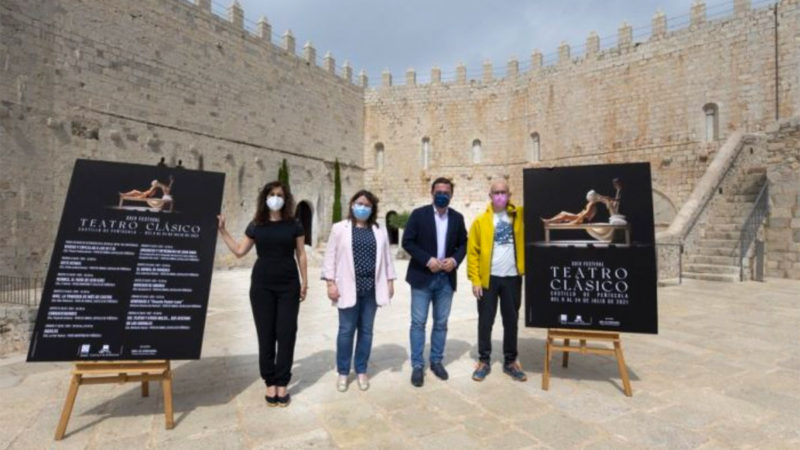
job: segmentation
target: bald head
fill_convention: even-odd
[[[491,181],[490,186],[490,192],[489,190],[490,195],[497,192],[506,193],[510,193],[508,183],[504,178],[496,178]]]
[[[502,178],[495,178],[490,184],[489,196],[492,203],[492,206],[495,212],[504,211],[508,204],[510,193],[507,181]]]

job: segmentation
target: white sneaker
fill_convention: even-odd
[[[348,376],[346,375],[340,375],[338,376],[337,385],[337,390],[340,392],[345,392],[348,388]]]
[[[357,377],[357,381],[360,391],[365,391],[370,388],[369,387],[369,380],[366,374],[359,374]]]

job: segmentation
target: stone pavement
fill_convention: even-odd
[[[476,353],[476,312],[461,268],[461,289],[454,299],[446,356],[450,380],[442,383],[428,371],[424,388],[411,387],[408,359],[409,290],[405,283],[399,282],[393,306],[378,311],[371,363],[372,388],[361,393],[354,382],[345,394],[335,390],[334,354],[338,314],[325,297],[318,268],[311,267],[309,298],[302,306],[292,386],[293,403],[287,408],[266,408],[257,366],[257,342],[248,303],[249,271],[217,271],[214,275],[202,360],[175,363],[175,429],[164,430],[160,388],[152,387],[150,398],[140,398],[137,384],[82,386],[64,441],[54,442],[52,438],[66,391],[70,364],[26,363],[22,354],[0,360],[0,448],[89,448],[116,449],[161,448],[504,448],[800,448],[800,282],[783,280],[734,284],[686,280],[683,285],[659,289],[660,334],[656,336],[627,334],[622,340],[635,394],[630,399],[623,396],[614,359],[601,356],[573,354],[568,370],[555,363],[549,392],[540,390],[545,330],[520,328],[521,361],[530,378],[525,384],[509,380],[496,360],[491,375],[481,384],[470,379]],[[501,347],[501,324],[498,316],[494,333],[495,356]],[[405,262],[397,261],[398,272],[405,272]]]

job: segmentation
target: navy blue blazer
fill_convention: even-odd
[[[437,236],[433,204],[428,204],[412,211],[403,234],[402,246],[411,256],[406,277],[406,281],[414,288],[421,289],[428,286],[433,276],[427,264],[431,257],[437,257]],[[445,247],[445,257],[453,257],[459,267],[466,255],[467,235],[463,215],[451,208],[448,208],[448,224]],[[456,269],[448,273],[451,287],[456,290]]]

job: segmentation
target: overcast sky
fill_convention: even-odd
[[[618,26],[625,20],[633,26],[635,35],[649,34],[649,25],[653,15],[659,9],[667,15],[671,26],[687,22],[692,0],[396,0],[241,0],[248,28],[252,29],[260,16],[266,16],[273,27],[273,42],[289,28],[297,39],[298,54],[306,41],[312,40],[320,60],[326,51],[331,51],[339,67],[348,59],[357,74],[362,68],[367,71],[371,85],[379,81],[381,72],[387,68],[391,70],[396,84],[403,83],[405,71],[411,67],[416,69],[419,82],[427,81],[432,66],[441,66],[444,78],[450,78],[459,62],[467,64],[469,78],[478,78],[483,60],[492,60],[496,73],[503,74],[509,57],[519,58],[522,71],[530,66],[530,53],[538,47],[544,55],[554,55],[561,40],[571,44],[573,56],[580,54],[589,31],[596,31],[602,39],[601,47],[615,44]],[[732,9],[732,0],[708,0],[708,16],[719,15]],[[214,11],[223,13],[232,0],[214,0]],[[763,4],[766,0],[752,0],[755,5]]]

